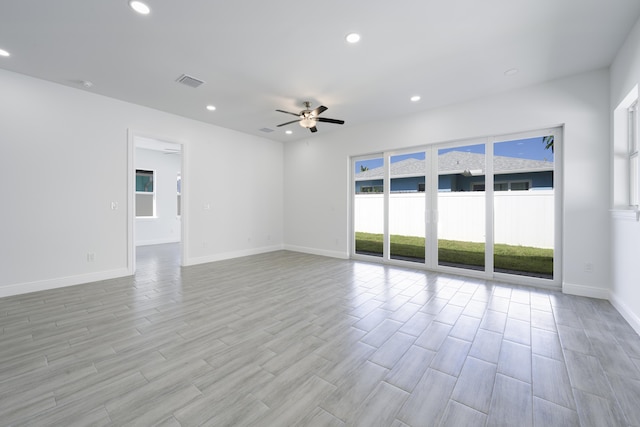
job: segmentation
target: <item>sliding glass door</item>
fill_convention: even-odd
[[[385,178],[383,157],[376,157],[363,158],[355,161],[353,178],[354,192],[353,214],[354,218],[355,248],[355,254],[379,257],[383,257],[384,239],[384,186]]]
[[[437,198],[438,220],[437,224],[438,240],[438,265],[485,271],[485,240],[486,236],[485,227],[485,171],[486,165],[485,144],[472,144],[438,149],[438,181]]]
[[[389,199],[389,230],[390,242],[389,255],[391,259],[402,260],[421,263],[425,263],[425,239],[426,235],[425,224],[425,180],[426,172],[425,151],[390,156],[390,169],[389,174],[390,178]]]
[[[493,197],[494,215],[494,268],[496,272],[551,279],[554,275],[555,221],[556,209],[554,183],[555,138],[553,134],[543,134],[534,137],[506,140],[499,140],[494,143],[493,167],[494,175],[494,193]]]
[[[561,150],[561,128],[544,131],[478,139],[455,144],[439,144],[401,152],[397,151],[353,159],[352,166],[354,256],[410,265],[422,265],[426,268],[489,278],[507,275],[517,282],[559,287],[561,204],[561,194],[558,157]]]

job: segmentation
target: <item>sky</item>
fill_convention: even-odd
[[[554,161],[554,154],[550,149],[546,149],[541,137],[494,143],[494,155],[498,156],[511,157],[539,160]],[[463,151],[477,153],[485,153],[485,144],[473,145],[442,149],[437,150],[440,155],[450,151]],[[359,171],[362,165],[371,169],[383,166],[383,158],[356,161],[356,170]],[[417,153],[404,154],[391,157],[391,163],[393,163],[411,158],[415,158],[419,160],[425,160],[425,152],[415,152]]]

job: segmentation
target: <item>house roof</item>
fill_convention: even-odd
[[[469,170],[473,175],[485,175],[485,155],[481,154],[462,151],[450,151],[438,156],[438,175],[460,174]],[[554,167],[554,162],[502,156],[494,156],[494,173],[499,174],[533,172],[551,171]],[[402,177],[423,176],[425,169],[425,160],[410,158],[391,164],[391,176],[396,178]],[[363,180],[380,179],[384,177],[384,166],[364,171],[357,171],[355,179],[359,181]]]

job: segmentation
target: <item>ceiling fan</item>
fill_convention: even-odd
[[[319,117],[320,114],[328,109],[328,108],[322,105],[313,110],[310,109],[310,102],[304,102],[305,109],[298,113],[294,113],[277,109],[276,111],[296,116],[299,119],[277,125],[278,128],[292,123],[299,122],[301,127],[307,128],[312,132],[317,132],[316,123],[321,122],[337,124],[341,125],[346,123],[342,120]]]

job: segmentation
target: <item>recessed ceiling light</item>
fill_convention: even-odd
[[[418,95],[415,95],[410,98],[410,99],[412,102],[416,102],[420,100],[422,98]]]
[[[353,44],[359,42],[361,37],[360,36],[358,33],[350,33],[345,37],[346,39],[346,41]]]
[[[287,130],[285,133],[289,135],[290,135],[294,132],[291,130]]]
[[[5,57],[9,57],[10,55],[11,54],[7,51],[3,49],[0,49],[0,56]]]
[[[515,67],[504,72],[504,75],[507,76],[512,76],[518,73],[520,71],[517,69]]]
[[[206,109],[210,111],[215,111],[216,109],[216,107],[212,105],[208,105],[207,104]]]
[[[130,7],[135,11],[140,14],[146,15],[150,13],[150,9],[149,6],[144,3],[140,1],[134,0],[130,0],[129,3]]]

